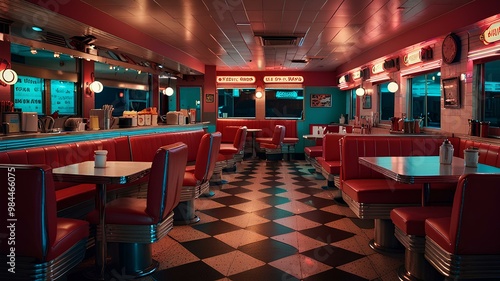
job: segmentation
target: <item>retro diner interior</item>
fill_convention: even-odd
[[[500,280],[499,210],[493,208],[499,195],[500,159],[500,5],[487,0],[119,0],[100,1],[94,0],[0,0],[0,185],[4,194],[2,218],[14,227],[1,229],[2,278],[36,280],[129,280],[364,280]],[[92,175],[68,174],[71,167],[94,161],[94,150],[107,150],[108,172],[122,164],[129,163],[114,175],[91,167]],[[427,167],[411,157],[434,159]],[[451,166],[443,166],[444,153],[450,156]],[[389,157],[391,165],[382,164]]]

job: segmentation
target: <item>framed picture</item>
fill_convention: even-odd
[[[363,97],[362,101],[363,107],[362,105],[363,109],[371,109],[372,107],[372,99],[371,95],[366,95],[366,93]]]
[[[460,97],[459,78],[457,77],[453,77],[455,78],[443,79],[442,82],[443,89],[444,107],[447,108],[460,108]]]
[[[311,107],[331,107],[332,105],[331,94],[311,94]]]
[[[206,94],[206,98],[205,102],[208,103],[213,103],[214,101],[214,94]]]
[[[21,113],[19,112],[4,112],[2,116],[2,122],[4,123],[8,123],[9,125],[9,133],[16,133],[21,132]]]

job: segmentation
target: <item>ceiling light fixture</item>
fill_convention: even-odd
[[[164,95],[171,96],[174,94],[174,90],[173,89],[170,85],[171,77],[168,77],[168,84],[167,88],[164,89],[163,92]]]
[[[43,28],[37,26],[33,26],[31,27],[33,31],[39,32],[43,31]]]
[[[53,58],[59,58],[60,57],[60,53],[58,52],[54,52],[53,56],[55,57]]]
[[[31,48],[30,50],[31,54],[34,54],[32,55],[37,54],[37,50],[35,48]]]

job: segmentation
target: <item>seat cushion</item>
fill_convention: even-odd
[[[450,229],[451,217],[444,217],[440,218],[430,218],[425,221],[425,232],[426,238],[431,239],[447,252],[452,253],[454,252],[454,245],[452,245],[450,237]]]
[[[408,235],[425,236],[425,220],[428,218],[432,218],[447,217],[451,216],[451,206],[428,206],[426,207],[406,207],[396,208],[391,211],[390,216],[395,226],[401,230]]]
[[[421,198],[422,184],[407,184],[399,183],[390,179],[354,179],[352,180],[343,181],[342,190],[345,193],[355,201],[361,203],[392,204],[421,204]]]
[[[304,148],[304,153],[311,158],[314,158],[322,156],[323,151],[322,146],[310,146]]]
[[[289,137],[285,137],[283,141],[283,143],[288,144],[295,144],[300,140],[297,138]]]
[[[67,218],[57,218],[57,231],[56,238],[52,246],[49,250],[47,254],[46,261],[51,260],[59,256],[69,249],[74,245],[82,240],[88,239],[89,233],[89,223],[86,221]]]
[[[106,224],[113,224],[136,225],[149,225],[154,223],[152,218],[146,211],[146,199],[142,199],[126,197],[122,197],[124,198],[119,198],[107,203],[106,206]],[[93,224],[99,224],[99,214],[97,210],[93,210],[87,217],[88,221]]]
[[[341,161],[326,161],[323,157],[320,157],[316,158],[318,163],[322,168],[325,171],[332,175],[339,175],[340,173],[341,165]]]
[[[194,174],[194,170],[186,170],[183,181],[182,186],[196,186],[197,184],[197,180]]]

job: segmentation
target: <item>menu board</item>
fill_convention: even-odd
[[[43,114],[43,104],[42,100],[44,88],[44,80],[40,78],[25,76],[19,76],[18,82],[14,86],[14,107],[22,109],[23,112],[36,112],[39,114]]]
[[[77,113],[75,103],[76,95],[75,84],[74,82],[58,80],[51,80],[51,112],[59,111],[59,114],[68,115],[73,115]]]

